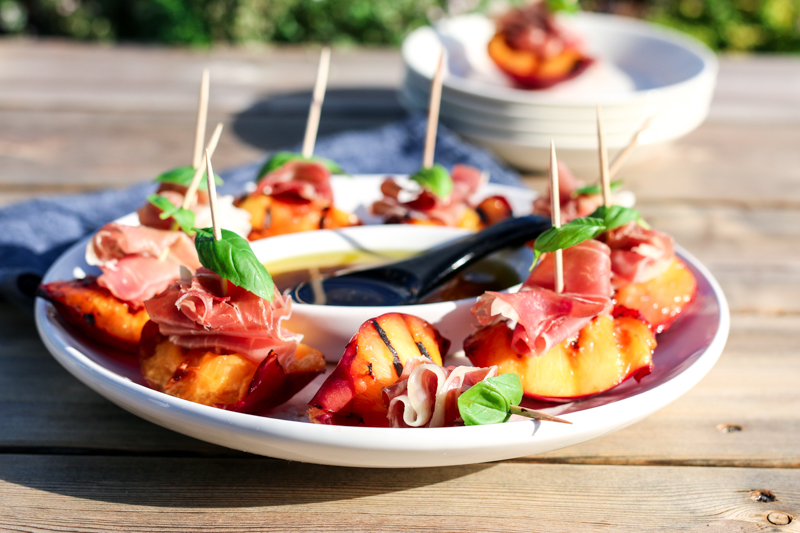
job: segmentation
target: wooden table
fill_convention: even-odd
[[[653,225],[670,233],[719,277],[733,313],[730,339],[718,364],[699,385],[669,406],[632,427],[580,445],[547,454],[491,464],[414,470],[363,470],[299,464],[239,453],[175,434],[126,413],[79,383],[52,359],[37,336],[33,322],[5,302],[0,309],[0,531],[290,530],[319,531],[800,531],[800,61],[796,58],[723,58],[717,93],[709,120],[693,134],[659,151],[651,160],[624,168],[622,176],[638,196],[640,210]],[[269,149],[299,141],[316,59],[315,50],[219,50],[200,52],[132,47],[112,48],[50,42],[2,41],[0,51],[0,202],[7,203],[40,194],[117,186],[139,181],[190,158],[197,78],[202,64],[212,66],[211,121],[224,120],[230,127],[216,155],[220,168],[248,162]],[[403,116],[391,91],[401,81],[402,65],[397,51],[352,49],[336,52],[321,133],[378,125]],[[531,186],[542,189],[545,181],[530,177]]]

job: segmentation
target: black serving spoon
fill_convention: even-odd
[[[445,245],[436,247],[406,260],[363,270],[353,271],[318,280],[325,295],[325,304],[341,306],[385,306],[408,305],[417,303],[440,285],[450,279],[463,269],[489,254],[507,247],[519,246],[535,238],[552,226],[549,218],[531,215],[507,220],[479,232]],[[316,303],[313,282],[304,282],[288,291],[295,301],[301,303]]]

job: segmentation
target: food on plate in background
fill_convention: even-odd
[[[145,304],[151,319],[144,328],[139,349],[140,369],[147,383],[156,390],[194,402],[240,412],[256,413],[278,406],[288,400],[325,370],[324,358],[320,352],[301,343],[303,336],[284,329],[280,324],[291,315],[291,298],[283,296],[276,290],[268,273],[256,258],[246,241],[232,232],[223,231],[221,240],[216,240],[210,231],[198,230],[196,245],[203,266],[196,275],[185,277]]]
[[[383,218],[386,223],[396,224],[400,223],[411,224],[453,226],[477,231],[513,216],[509,202],[503,196],[493,196],[485,199],[476,206],[471,205],[470,199],[485,182],[485,178],[477,168],[465,165],[454,165],[451,175],[442,165],[434,165],[429,168],[425,168],[410,176],[411,184],[402,184],[393,178],[388,178],[381,184],[381,191],[385,196],[373,204],[371,209],[374,214]]]
[[[330,181],[331,171],[327,163],[301,158],[284,159],[280,166],[271,165],[271,160],[265,166],[266,174],[260,174],[255,190],[237,202],[238,207],[250,213],[252,228],[248,238],[255,240],[277,235],[320,229],[329,229],[359,225],[361,221],[353,214],[344,212],[334,206],[333,192]],[[281,157],[280,153],[272,158]]]
[[[501,70],[517,82],[519,86],[529,89],[544,89],[566,80],[573,78],[582,72],[595,61],[584,53],[581,39],[562,24],[555,16],[555,11],[577,9],[577,3],[573,2],[541,0],[522,7],[512,9],[497,19],[496,32],[488,46],[488,54]]]
[[[142,303],[157,294],[179,279],[181,266],[196,270],[200,264],[191,239],[182,231],[161,230],[145,227],[109,223],[99,230],[86,245],[86,260],[88,264],[98,266],[103,273],[99,276],[87,276],[83,279],[51,282],[40,287],[39,295],[52,303],[63,318],[97,341],[128,352],[136,352],[142,329],[149,317]]]

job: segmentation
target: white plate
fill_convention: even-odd
[[[648,116],[654,115],[653,123],[639,141],[646,146],[677,139],[695,129],[707,116],[716,81],[718,67],[715,55],[699,42],[678,32],[630,18],[587,13],[564,19],[585,41],[589,54],[598,61],[577,78],[547,89],[533,91],[516,88],[488,57],[487,44],[494,32],[494,23],[481,15],[470,15],[446,19],[433,27],[415,29],[403,43],[403,56],[408,71],[400,95],[401,103],[410,110],[427,110],[430,81],[436,65],[436,50],[445,47],[448,54],[448,70],[443,81],[441,122],[470,140],[494,150],[501,158],[520,168],[535,170],[547,168],[550,141],[554,140],[565,162],[583,170],[590,157],[596,158],[595,106],[602,103],[606,128],[606,144],[611,151],[624,147]]]
[[[654,355],[655,371],[638,383],[632,379],[608,392],[583,401],[547,408],[574,423],[569,425],[517,420],[502,425],[427,429],[398,429],[322,426],[304,422],[305,405],[324,378],[320,377],[290,402],[263,417],[230,412],[189,402],[151,390],[144,385],[135,358],[98,346],[64,325],[45,301],[37,300],[35,310],[38,330],[47,348],[66,369],[85,384],[119,406],[147,420],[178,432],[219,445],[278,458],[323,464],[364,467],[417,467],[442,466],[493,461],[546,452],[579,443],[625,427],[647,416],[679,397],[697,383],[712,368],[722,351],[729,331],[729,312],[724,296],[715,279],[696,259],[681,250],[680,254],[698,279],[698,296],[669,332],[658,337],[659,345]],[[44,282],[72,278],[75,267],[85,268],[83,253],[85,242],[74,245],[55,262],[45,277]]]

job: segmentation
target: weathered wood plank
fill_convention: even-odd
[[[47,456],[4,456],[0,458],[0,529],[33,531],[95,531],[100,530],[157,531],[401,531],[550,531],[554,532],[593,531],[800,531],[798,519],[779,529],[770,524],[796,516],[800,507],[800,475],[797,470],[546,465],[512,463],[412,470],[357,470],[260,459],[196,459],[86,458]],[[763,499],[775,498],[770,502],[756,502],[759,492]]]
[[[800,404],[800,362],[796,355],[800,329],[800,317],[737,316],[734,321],[729,343],[719,363],[701,383],[683,397],[651,417],[629,428],[587,443],[534,458],[538,461],[631,464],[675,464],[800,467],[800,423],[795,408]],[[0,354],[0,419],[4,422],[0,436],[0,451],[33,450],[43,452],[173,455],[177,452],[218,456],[236,453],[173,433],[128,414],[102,398],[74,379],[53,360],[35,337],[34,327],[5,304],[0,306],[0,335],[6,343]],[[740,433],[721,433],[715,427],[720,424],[735,424],[743,427]]]

